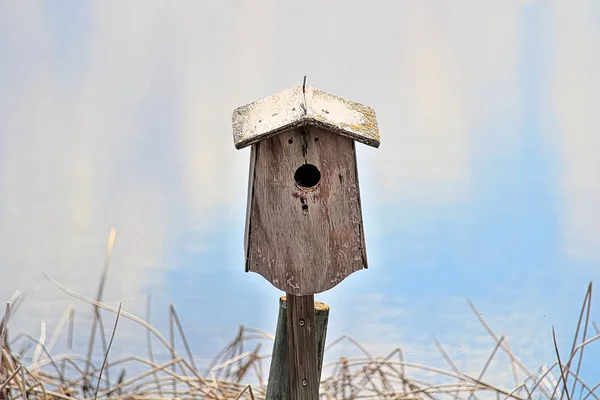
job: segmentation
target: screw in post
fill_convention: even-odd
[[[302,328],[305,324],[305,321],[302,319],[299,320],[299,324]]]
[[[302,380],[302,385],[305,386],[307,386],[308,385],[308,381],[305,379]]]

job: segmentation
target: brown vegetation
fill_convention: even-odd
[[[68,307],[49,342],[21,332],[9,342],[7,333],[10,322],[23,299],[18,292],[7,304],[4,315],[0,322],[0,400],[33,398],[46,400],[96,399],[149,399],[183,398],[206,399],[265,399],[267,382],[263,369],[271,357],[261,349],[273,349],[272,334],[242,326],[229,345],[216,355],[208,367],[201,371],[196,365],[187,339],[174,306],[170,306],[169,341],[145,319],[101,302],[115,235],[113,230],[110,237],[106,260],[95,299],[88,298],[65,287],[46,274],[46,278],[59,289],[74,298],[92,306],[92,324],[87,355],[53,354],[53,349],[68,320],[68,341],[73,337],[73,307]],[[505,336],[498,337],[486,323],[473,304],[468,301],[473,313],[495,343],[482,370],[475,376],[461,372],[439,342],[434,342],[448,366],[447,370],[405,361],[400,347],[384,357],[374,356],[359,342],[347,335],[331,341],[325,349],[325,354],[341,342],[349,342],[361,353],[361,357],[342,357],[324,365],[320,387],[321,399],[428,399],[446,398],[476,400],[486,396],[501,399],[572,399],[575,393],[580,393],[579,398],[600,400],[596,390],[600,384],[592,387],[586,384],[580,376],[585,348],[600,338],[600,329],[590,319],[592,287],[590,282],[580,314],[572,346],[569,352],[561,354],[554,338],[557,361],[548,367],[542,365],[536,373],[528,370],[512,351]],[[110,349],[119,320],[130,320],[144,328],[147,334],[147,354],[109,360]],[[509,358],[508,368],[513,377],[514,387],[505,388],[483,379],[492,362],[502,353]],[[151,338],[160,343],[170,356],[168,361],[157,362]],[[101,363],[95,362],[92,356],[98,333],[104,357]],[[115,317],[113,328],[104,326],[101,310],[113,313]],[[180,355],[175,348],[175,330],[185,351]],[[126,372],[135,371],[142,371],[134,377],[126,377]],[[24,348],[15,352],[17,344],[29,344]],[[518,374],[527,378],[519,381]]]
[[[266,391],[266,379],[262,369],[271,356],[260,351],[272,345],[273,336],[260,330],[241,327],[233,341],[217,355],[207,370],[201,371],[197,368],[174,306],[170,308],[171,332],[177,327],[186,355],[175,352],[173,334],[168,342],[160,332],[139,317],[73,292],[47,276],[52,283],[68,294],[93,305],[94,313],[93,324],[102,326],[100,309],[115,313],[116,317],[113,329],[105,329],[114,332],[120,318],[126,318],[141,325],[170,351],[172,359],[163,363],[155,363],[151,347],[146,357],[134,356],[94,365],[90,357],[65,354],[51,354],[52,343],[44,343],[26,334],[19,334],[9,343],[7,336],[8,321],[21,300],[17,294],[8,304],[1,324],[2,357],[0,361],[0,400],[22,398],[61,399],[69,400],[99,398],[122,399],[153,399],[176,398],[217,399],[264,399]],[[398,349],[385,357],[375,357],[349,335],[328,343],[326,351],[343,341],[348,341],[363,353],[363,357],[344,357],[325,365],[320,390],[322,399],[394,399],[435,398],[475,399],[492,395],[497,398],[528,399],[532,398],[571,399],[574,392],[582,392],[581,398],[598,398],[595,387],[590,387],[579,376],[584,349],[600,337],[600,332],[595,324],[590,321],[590,310],[592,287],[591,283],[585,297],[571,352],[561,355],[556,346],[557,362],[548,368],[542,366],[538,372],[530,372],[511,351],[505,338],[496,336],[473,305],[469,303],[475,315],[496,343],[486,364],[478,376],[470,376],[460,372],[438,341],[436,345],[451,369],[445,370],[404,361],[402,350]],[[502,388],[484,380],[484,375],[493,359],[502,353],[509,357],[511,370],[515,377],[515,387]],[[144,366],[144,372],[130,378],[125,378],[126,365]],[[15,344],[22,341],[34,343],[29,350],[18,353],[14,351]],[[98,329],[105,352],[109,354],[111,342],[102,330]],[[520,382],[516,381],[517,370],[528,378]],[[61,330],[72,309],[65,314],[59,326]],[[414,377],[420,372],[427,371],[427,379]],[[594,336],[590,337],[589,329],[594,329]]]

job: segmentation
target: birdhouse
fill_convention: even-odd
[[[279,289],[293,295],[308,295],[322,292],[332,288],[352,273],[367,267],[367,262],[355,146],[358,142],[377,148],[380,141],[374,109],[302,84],[236,109],[232,113],[234,143],[237,150],[251,145],[245,238],[246,271],[258,273]]]

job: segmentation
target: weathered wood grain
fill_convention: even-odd
[[[367,267],[367,261],[360,204],[360,195],[356,165],[355,142],[348,138],[316,127],[305,127],[286,132],[255,144],[253,150],[254,175],[250,196],[246,237],[246,271],[257,272],[282,291],[295,295],[316,294],[332,288],[352,273]],[[293,176],[297,168],[307,163],[315,165],[321,173],[320,183],[310,191],[297,186]]]
[[[314,299],[314,295],[297,296],[286,294],[287,308],[288,362],[289,384],[289,400],[318,400],[319,392],[319,381],[316,345]]]
[[[266,400],[289,400],[289,369],[288,346],[287,323],[287,305],[286,296],[282,296],[279,301],[279,311],[271,361],[268,380]],[[314,301],[315,328],[317,363],[317,378],[320,382],[329,315],[330,309],[328,305],[318,301]]]
[[[268,97],[237,108],[232,113],[232,123],[235,148],[240,149],[279,134],[285,131],[307,125],[320,127],[376,148],[380,145],[380,137],[375,112],[372,108],[359,103],[353,102],[307,85],[293,87]]]

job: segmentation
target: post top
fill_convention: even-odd
[[[281,133],[286,130],[308,125],[317,126],[350,138],[358,142],[377,148],[380,144],[380,137],[375,112],[371,107],[350,101],[307,85],[298,85],[268,97],[237,108],[232,113],[233,134],[235,147],[241,149]]]

